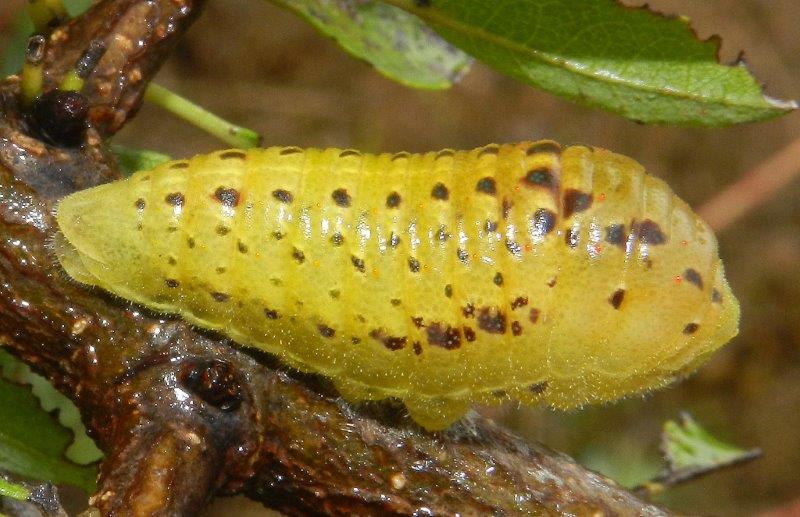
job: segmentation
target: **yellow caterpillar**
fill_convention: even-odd
[[[473,150],[371,155],[352,150],[281,147],[245,151],[229,150],[164,164],[124,180],[69,195],[58,206],[57,256],[70,276],[156,310],[175,314],[200,327],[219,330],[237,342],[271,352],[293,367],[327,375],[348,400],[400,398],[416,421],[428,429],[444,428],[464,414],[470,403],[488,403],[511,399],[563,408],[604,401],[662,386],[691,371],[737,333],[739,307],[726,282],[713,233],[662,181],[647,175],[637,162],[602,149],[540,141],[488,146]]]

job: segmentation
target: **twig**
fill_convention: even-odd
[[[800,138],[798,138],[745,174],[735,182],[698,209],[699,215],[704,218],[715,231],[721,231],[728,228],[739,218],[763,204],[777,194],[792,181],[800,176]]]

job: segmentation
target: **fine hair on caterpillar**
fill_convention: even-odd
[[[328,376],[347,401],[399,398],[416,421],[428,429],[442,429],[460,417],[472,403],[497,403],[511,399],[566,409],[652,390],[690,372],[738,332],[738,305],[726,282],[713,233],[661,180],[648,175],[636,161],[598,148],[562,145],[549,140],[424,153],[367,154],[351,149],[304,149],[293,147],[222,151],[166,163],[123,180],[70,195],[59,203],[57,218],[62,235],[53,242],[59,261],[70,277],[162,313],[177,314],[198,327],[221,332],[238,343],[267,351],[291,367]]]

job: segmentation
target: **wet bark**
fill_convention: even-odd
[[[197,331],[177,320],[165,319],[100,292],[85,289],[66,278],[48,248],[56,227],[52,214],[54,201],[64,194],[119,178],[120,173],[103,140],[120,129],[138,108],[144,87],[203,5],[199,0],[106,0],[94,5],[86,14],[50,33],[45,58],[45,90],[52,90],[89,48],[105,48],[81,92],[89,102],[88,128],[77,146],[55,145],[46,138],[18,100],[19,78],[12,77],[0,84],[0,342],[50,380],[79,406],[90,433],[106,454],[92,503],[105,515],[156,515],[193,514],[217,494],[244,493],[288,514],[419,514],[551,513],[664,515],[665,511],[642,502],[607,479],[538,444],[528,444],[474,413],[444,433],[427,433],[413,424],[398,405],[376,404],[355,408],[342,401],[322,378],[286,373],[270,357],[238,348],[221,337]]]

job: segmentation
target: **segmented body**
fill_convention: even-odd
[[[59,206],[58,219],[63,235],[56,248],[69,275],[159,311],[179,314],[196,325],[224,332],[235,341],[272,352],[294,367],[328,375],[349,400],[402,398],[415,419],[428,428],[442,428],[463,414],[469,402],[490,402],[510,398],[568,408],[657,387],[692,369],[737,332],[738,306],[725,281],[713,234],[663,182],[646,174],[637,162],[604,150],[542,141],[422,154],[363,154],[353,150],[277,148],[243,151],[231,150],[165,164],[122,181],[68,196]]]

